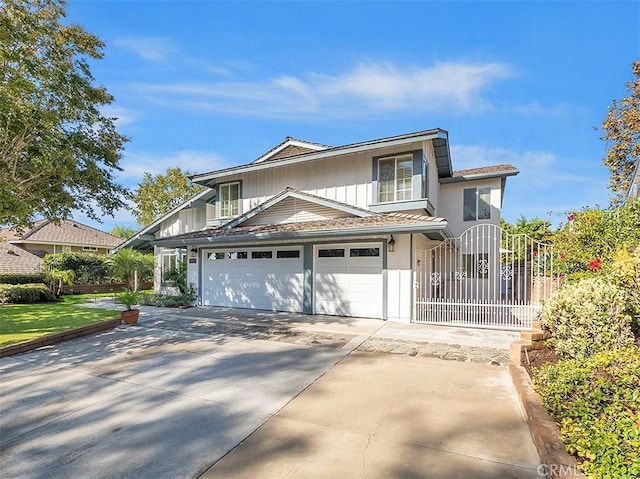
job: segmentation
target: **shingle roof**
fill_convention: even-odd
[[[25,274],[38,273],[42,271],[42,259],[35,255],[5,241],[0,243],[0,273],[4,274],[8,273],[19,274]]]
[[[112,248],[122,243],[122,239],[107,233],[72,220],[61,220],[59,226],[48,220],[41,220],[34,223],[34,227],[21,234],[10,228],[0,230],[0,234],[5,240],[17,243],[51,243]]]
[[[194,240],[208,238],[232,238],[238,236],[265,236],[277,234],[284,235],[290,233],[292,237],[297,233],[309,233],[316,232],[320,235],[329,231],[342,230],[346,236],[350,230],[374,229],[382,227],[405,226],[416,225],[414,226],[441,225],[446,226],[446,222],[443,218],[406,214],[388,213],[390,214],[376,214],[364,217],[347,217],[295,223],[267,224],[244,226],[239,226],[231,228],[218,227],[174,236],[160,239],[157,243],[185,240]]]
[[[458,170],[453,172],[453,177],[464,177],[480,175],[493,174],[509,173],[514,174],[519,171],[513,166],[509,164],[502,164],[500,165],[496,165],[477,168]]]

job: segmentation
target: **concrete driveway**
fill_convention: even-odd
[[[390,328],[388,336],[382,321],[219,309],[175,311],[145,308],[138,326],[126,327],[0,360],[0,470],[5,478],[177,478],[208,477],[388,477],[535,477],[537,458],[505,368],[439,360],[409,354],[355,353],[342,360],[359,346],[397,344],[407,329]],[[490,475],[464,475],[477,469]],[[430,336],[427,329],[418,329],[416,334]],[[492,450],[484,446],[488,441],[498,444]],[[384,468],[379,458],[387,458]]]

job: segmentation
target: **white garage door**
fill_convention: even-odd
[[[209,305],[297,312],[302,312],[303,284],[303,262],[302,247],[280,247],[278,248],[229,249],[204,250],[203,255],[203,305]]]
[[[382,243],[363,243],[357,244],[322,245],[314,247],[314,255],[315,279],[314,283],[315,309],[316,314],[344,315],[345,316],[382,318],[382,299],[383,295],[382,276]]]

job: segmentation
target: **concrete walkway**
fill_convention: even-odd
[[[355,445],[366,438],[370,448],[354,447],[349,454],[359,456],[360,470],[346,464],[338,477],[377,477],[376,457],[388,456],[387,472],[394,477],[485,477],[464,475],[470,466],[494,472],[491,477],[531,477],[538,461],[504,367],[435,360],[394,347],[393,354],[351,352],[373,340],[394,345],[416,325],[393,325],[375,320],[298,315],[213,308],[181,310],[143,308],[139,326],[125,327],[0,360],[0,470],[6,478],[170,478],[209,477],[290,477],[266,466],[265,458],[285,465],[302,454],[309,466],[341,468],[331,461],[348,450],[335,437],[336,433]],[[442,475],[421,457],[451,458],[447,465],[462,476]],[[499,453],[484,453],[475,446],[487,440],[500,441]],[[294,477],[326,477],[318,469],[300,468],[291,472]],[[402,444],[385,431],[402,430],[407,440]],[[278,437],[286,441],[300,437],[299,447],[282,447]],[[435,338],[427,329],[416,329],[414,337]],[[486,409],[499,398],[503,407]],[[287,424],[302,431],[290,436]],[[496,471],[516,472],[520,475],[495,475]],[[470,351],[480,346],[468,345],[457,347]],[[259,441],[248,449],[236,445]],[[453,440],[470,434],[469,442]],[[442,344],[419,340],[418,345]],[[451,446],[456,443],[465,444],[459,451]],[[255,469],[233,463],[255,464]],[[105,308],[113,304],[95,303]],[[463,409],[450,409],[454,403]]]

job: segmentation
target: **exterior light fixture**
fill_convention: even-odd
[[[390,239],[387,244],[388,248],[388,252],[394,252],[395,250],[395,246],[396,242],[392,235],[391,234]]]

